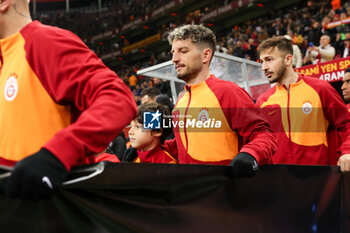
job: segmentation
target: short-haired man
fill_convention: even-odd
[[[209,73],[209,68],[216,46],[216,39],[214,33],[209,29],[201,25],[185,25],[175,29],[169,34],[168,39],[172,47],[172,60],[175,66],[178,78],[186,82],[184,95],[178,100],[173,112],[175,124],[174,125],[175,141],[166,141],[176,145],[179,163],[231,165],[231,173],[235,176],[254,176],[259,165],[269,163],[276,148],[275,139],[267,121],[253,102],[249,95],[235,83],[218,79]]]
[[[140,95],[141,99],[141,103],[142,105],[144,104],[155,103],[156,101],[156,97],[162,93],[156,88],[154,87],[148,87],[142,90]]]
[[[330,84],[325,81],[295,73],[292,66],[293,52],[291,41],[282,36],[268,39],[261,43],[258,50],[262,64],[262,69],[270,83],[276,83],[275,86],[260,96],[257,101],[257,105],[261,108],[270,121],[272,127],[276,133],[278,148],[273,158],[274,163],[309,165],[334,165],[338,164],[343,172],[350,172],[350,123],[347,110],[342,100],[337,92]],[[336,136],[338,130],[342,134],[342,143],[340,148],[337,148]],[[342,156],[336,154],[337,149],[340,149]]]
[[[347,106],[348,111],[350,111],[350,67],[349,67],[345,70],[345,74],[343,79],[343,83],[341,87],[342,92],[344,100],[347,102],[346,108]]]

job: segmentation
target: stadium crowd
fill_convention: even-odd
[[[216,51],[247,59],[257,61],[257,45],[271,36],[288,35],[299,52],[295,54],[295,67],[349,56],[350,23],[331,28],[327,28],[328,23],[348,18],[350,14],[350,1],[342,1],[342,5],[333,7],[330,0],[316,1],[309,0],[300,2],[282,9],[273,11],[266,15],[239,24],[228,30],[216,32],[218,44]],[[147,15],[156,9],[168,3],[168,1],[151,1],[147,0],[131,1],[109,0],[103,2],[102,11],[91,11],[91,7],[74,10],[69,13],[62,11],[41,12],[37,18],[45,24],[54,25],[72,31],[81,37],[84,42],[89,42],[93,36],[113,30],[139,17]],[[130,87],[138,100],[142,89],[153,85],[153,81],[136,75],[136,71],[171,59],[170,51],[165,51],[136,64],[129,64],[118,67],[117,72]],[[165,41],[168,33],[172,28],[178,24],[191,23],[196,22],[196,18],[233,1],[221,0],[201,8],[189,14],[179,22],[171,22],[153,30],[160,32]],[[132,42],[125,39],[111,45],[103,44],[97,47],[91,48],[100,56],[118,50]],[[329,35],[329,42],[323,42],[329,51],[326,59],[322,59],[323,53],[317,50],[323,34]]]
[[[258,45],[264,40],[274,36],[287,35],[292,41],[294,45],[300,52],[294,55],[295,59],[294,67],[298,67],[350,56],[350,24],[343,24],[337,27],[327,28],[327,24],[331,22],[350,17],[350,4],[347,0],[340,8],[336,9],[330,4],[330,1],[306,1],[287,8],[276,11],[264,16],[242,23],[227,31],[217,32],[217,39],[218,43],[216,51],[251,60],[258,61],[257,52]],[[137,64],[131,67],[125,66],[119,70],[136,70],[154,65],[171,59],[171,52],[164,52],[155,57],[153,57],[141,64]],[[133,93],[138,97],[138,93],[144,88],[153,84],[152,80],[147,79],[145,80],[141,77],[139,85],[134,86],[137,91]],[[127,85],[131,76],[122,74]]]
[[[216,51],[258,62],[257,51],[258,45],[264,40],[274,36],[285,35],[292,40],[295,49],[293,66],[298,67],[315,63],[350,56],[350,23],[327,29],[327,23],[350,17],[350,1],[342,1],[341,6],[333,6],[329,0],[317,1],[308,0],[300,2],[279,10],[273,11],[266,15],[241,23],[226,31],[220,31],[216,33],[218,43]],[[37,19],[46,24],[58,26],[72,31],[81,37],[85,42],[89,42],[93,36],[110,31],[134,20],[138,17],[149,14],[156,9],[168,3],[168,1],[159,0],[154,2],[149,0],[129,1],[109,0],[103,2],[102,11],[96,11],[97,7],[90,8],[82,8],[66,13],[62,11],[41,12]],[[140,94],[146,87],[156,87],[160,89],[161,93],[170,95],[170,91],[163,87],[169,87],[168,83],[159,79],[137,76],[136,71],[171,59],[171,51],[165,51],[135,64],[131,64],[119,66],[116,71],[133,92],[137,103],[141,102]],[[201,8],[187,15],[180,23],[194,23],[199,16],[204,15],[212,10],[232,2],[227,0],[222,0]],[[126,39],[111,45],[102,45],[92,49],[100,56],[111,51],[119,50],[123,47],[129,45],[130,41]],[[176,25],[174,21],[155,29],[160,32],[165,41],[167,34]],[[318,47],[327,47],[328,52],[326,57],[324,50]],[[324,37],[321,42],[322,34],[330,37]]]

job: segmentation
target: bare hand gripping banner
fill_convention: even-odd
[[[292,233],[349,232],[349,200],[349,176],[340,175],[338,167],[316,166],[264,165],[254,178],[229,178],[229,166],[197,165],[149,164],[114,164],[106,162],[95,165],[76,168],[70,174],[69,179],[51,200],[36,202],[0,197],[0,222],[1,232],[41,232],[73,233],[106,232],[201,232],[278,233],[285,232]]]

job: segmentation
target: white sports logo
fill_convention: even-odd
[[[4,96],[7,101],[11,101],[14,100],[17,95],[18,91],[18,83],[16,78],[12,76],[11,77],[10,76],[6,82],[4,90]]]

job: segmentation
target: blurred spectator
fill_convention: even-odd
[[[302,66],[302,57],[301,52],[298,46],[294,44],[292,45],[293,49],[293,59],[292,64],[294,68],[298,68]],[[292,39],[289,35],[285,35],[285,39],[286,37],[287,39],[292,41]]]
[[[129,85],[131,90],[134,90],[135,89],[138,82],[138,79],[133,71],[129,73],[131,73],[131,74],[128,79]]]
[[[149,87],[144,89],[143,89],[140,96],[141,98],[141,103],[142,105],[156,102],[156,97],[162,93],[156,88],[154,87]]]
[[[342,40],[342,41],[338,43],[338,49],[339,53],[342,58],[349,57],[350,55],[350,32],[346,33],[345,36],[344,40]]]
[[[170,85],[168,81],[162,80],[158,78],[152,78],[152,83],[153,87],[157,88],[162,94],[166,94],[170,97],[172,96],[171,94]]]
[[[314,21],[311,28],[306,35],[307,37],[308,35],[309,42],[311,42],[315,45],[319,43],[319,40],[322,34],[322,28],[319,22],[315,20]]]
[[[322,31],[324,35],[325,34],[330,35],[332,41],[336,40],[337,30],[335,27],[331,28],[327,28],[327,25],[332,22],[332,18],[327,15],[325,16],[324,17],[322,21],[322,29],[323,27]]]
[[[257,61],[257,45],[251,37],[248,41],[248,43],[244,45],[245,52],[246,54],[246,58],[250,60]]]
[[[174,108],[174,104],[172,103],[172,99],[168,97],[169,96],[165,94],[161,94],[157,96],[155,102],[156,102],[160,104],[162,104],[168,107],[171,112],[172,112],[173,108]]]
[[[308,64],[310,61],[312,64],[316,64],[322,62],[330,61],[334,58],[335,54],[335,49],[334,47],[330,45],[331,39],[330,41],[330,36],[326,35],[322,35],[320,39],[320,46],[317,47],[312,44],[311,44],[306,53],[304,61],[304,64]]]
[[[236,43],[235,47],[233,51],[233,56],[238,56],[236,57],[244,58],[245,54],[244,48],[242,47],[242,43],[239,39]]]
[[[224,53],[226,54],[228,53],[228,49],[225,47],[225,43],[224,41],[221,41],[217,44],[216,48],[216,52]]]

